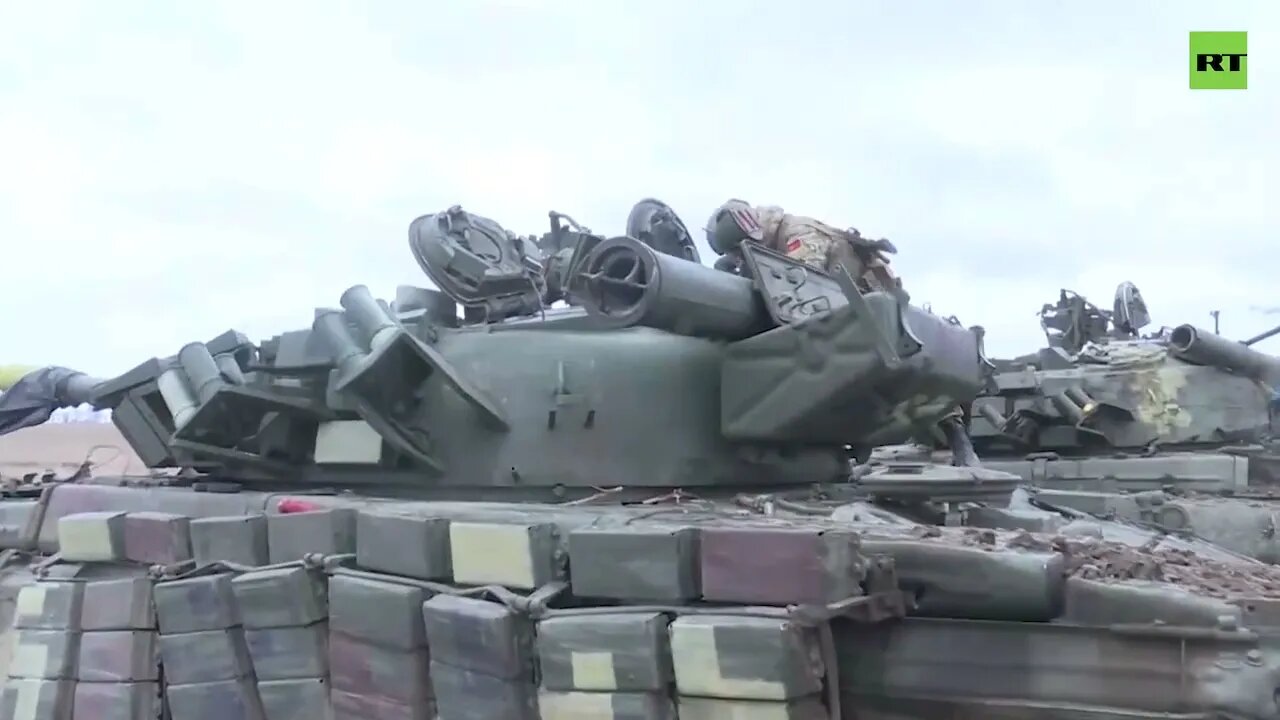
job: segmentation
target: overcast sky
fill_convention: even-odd
[[[1280,174],[1280,2],[1195,2],[942,2],[509,0],[441,2],[96,2],[3,3],[0,24],[0,362],[56,363],[107,376],[233,326],[257,339],[309,323],[315,305],[333,305],[346,286],[362,282],[389,298],[398,284],[425,284],[407,248],[406,227],[414,217],[459,203],[520,233],[542,232],[550,209],[567,212],[599,232],[621,233],[630,205],[648,195],[665,200],[697,229],[720,201],[736,196],[889,238],[900,248],[894,263],[915,301],[989,329],[988,351],[998,356],[1031,351],[1042,339],[1034,312],[1066,286],[1106,307],[1123,279],[1139,284],[1157,324],[1212,326],[1209,310],[1221,310],[1223,333],[1241,338],[1280,322],[1259,309],[1279,305]],[[1248,30],[1250,90],[1213,92],[1188,90],[1189,30]]]

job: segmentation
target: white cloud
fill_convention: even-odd
[[[1250,309],[1273,304],[1269,266],[1280,221],[1273,201],[1280,150],[1274,140],[1280,13],[1274,3],[970,3],[926,6],[883,3],[645,3],[495,0],[455,3],[228,2],[195,5],[137,2],[6,6],[0,14],[0,257],[6,296],[0,328],[6,362],[58,362],[105,375],[233,326],[257,338],[309,323],[313,306],[333,304],[344,287],[361,281],[388,296],[397,284],[424,281],[405,246],[405,227],[415,216],[459,203],[521,232],[541,232],[549,209],[564,211],[601,232],[619,232],[631,202],[652,195],[673,204],[693,229],[727,196],[767,202],[893,239],[902,252],[895,262],[915,299],[989,329],[989,349],[1002,355],[1032,350],[1040,338],[1034,312],[1067,286],[1106,306],[1118,281],[1136,281],[1160,324],[1211,323],[1208,310],[1222,309],[1223,332],[1246,336],[1280,320]],[[1233,93],[1190,92],[1185,77],[1188,29],[1249,29],[1251,90]]]

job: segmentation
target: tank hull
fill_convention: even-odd
[[[0,611],[22,626],[18,646],[32,642],[33,604],[21,589],[73,577],[90,590],[118,573],[158,577],[153,593],[227,573],[234,588],[277,581],[293,568],[323,579],[328,643],[376,674],[355,680],[333,655],[328,656],[331,710],[372,706],[376,688],[404,687],[409,696],[377,705],[386,713],[442,707],[487,688],[485,706],[508,718],[589,706],[612,708],[592,717],[716,717],[743,705],[795,717],[915,720],[943,716],[1051,720],[1064,718],[1279,717],[1271,696],[1280,676],[1280,656],[1268,640],[1276,630],[1275,602],[1266,592],[1267,565],[1232,559],[1237,572],[1262,579],[1242,596],[1212,597],[1148,582],[1090,582],[1048,536],[954,528],[870,525],[790,512],[743,513],[741,505],[666,501],[643,506],[413,501],[358,496],[196,492],[183,488],[59,485],[6,521],[21,529],[5,535],[12,550],[62,553],[71,558],[33,571],[24,563],[8,564],[0,577]],[[79,560],[90,546],[68,528],[115,517],[126,523],[121,553],[137,557],[139,527],[187,528],[188,548],[202,558],[175,564]],[[209,523],[234,536],[228,520],[259,517],[267,530],[261,567],[206,564]],[[285,658],[304,668],[305,648],[280,657],[249,643],[245,667],[257,667],[258,683],[207,682],[209,697],[231,692],[265,705],[302,680],[263,680]],[[861,580],[838,591],[855,593],[839,612],[814,619],[786,608],[787,593],[809,586],[815,572],[830,581],[857,566]],[[640,668],[650,658],[675,675],[674,691],[643,690],[638,669],[602,678],[567,659],[602,645],[612,650],[614,667]],[[655,655],[627,640],[626,652],[601,628],[615,622],[641,634],[655,632],[648,622],[663,622]],[[433,656],[470,665],[423,664],[421,696],[400,676],[428,646]],[[171,601],[156,594],[162,664],[177,662],[163,608]],[[234,593],[245,619],[283,608]],[[31,655],[23,650],[20,661],[0,656],[4,675],[31,676]],[[1161,562],[1159,543],[1145,535],[1123,546]],[[480,644],[432,624],[444,617],[488,638]],[[164,686],[172,704],[213,702]],[[793,649],[755,668],[752,657],[774,646]],[[400,616],[408,633],[425,632],[423,646],[399,641]],[[565,601],[540,604],[538,596],[559,585]],[[745,666],[760,675],[736,681],[728,668]],[[500,656],[520,670],[508,678],[494,665]],[[410,526],[421,544],[409,553],[402,533]],[[348,517],[351,533],[333,532],[338,517]],[[784,549],[783,537],[819,543]],[[841,555],[833,538],[857,538]],[[490,652],[509,641],[512,657]],[[182,604],[186,621],[203,610]],[[916,608],[900,619],[901,600]],[[31,687],[30,681],[14,679],[9,687]],[[830,649],[818,638],[830,628]],[[776,582],[759,583],[762,570]]]

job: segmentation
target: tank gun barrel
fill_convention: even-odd
[[[1254,336],[1240,343],[1246,346],[1250,346],[1262,341],[1270,338],[1280,333],[1280,325],[1279,325],[1269,330]]]
[[[642,326],[693,336],[739,339],[751,336],[768,327],[768,316],[750,279],[716,270],[688,260],[658,252],[635,238],[616,237],[601,242],[587,257],[575,282],[582,286],[581,300],[587,311],[610,328]]]
[[[1218,336],[1185,323],[1173,330],[1169,342],[1170,351],[1176,357],[1190,363],[1218,367],[1255,380],[1261,381],[1273,386],[1280,382],[1280,359],[1251,349],[1245,344]]]

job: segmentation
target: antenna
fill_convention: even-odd
[[[1208,313],[1212,316],[1214,323],[1214,335],[1220,334],[1219,329],[1219,322],[1220,310],[1213,310]]]

